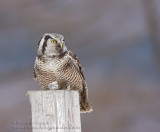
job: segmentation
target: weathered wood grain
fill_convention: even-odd
[[[70,90],[71,91],[63,90],[48,90],[44,91],[29,91],[28,93],[31,105],[32,117],[32,132],[81,132],[80,112],[79,99],[79,95],[78,91]]]

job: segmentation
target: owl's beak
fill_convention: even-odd
[[[61,41],[60,46],[61,49],[63,47],[63,43]]]

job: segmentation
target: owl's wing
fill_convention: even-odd
[[[36,80],[37,80],[37,75],[36,70],[36,66],[37,56],[36,58],[33,71],[33,79]]]
[[[81,90],[80,93],[80,102],[81,112],[88,112],[92,111],[92,107],[89,102],[88,99],[88,90],[84,75],[83,76],[82,67],[77,57],[73,52],[69,51],[68,52],[70,57],[80,76],[82,81],[81,84],[82,82],[82,88],[79,90]]]
[[[85,79],[84,75],[82,71],[82,67],[78,59],[78,58],[75,53],[74,53],[70,51],[68,51],[70,57],[73,62],[74,65],[76,66],[77,70],[81,76],[84,81]]]
[[[37,77],[36,72],[34,67],[33,74],[33,79],[36,80],[37,80]]]

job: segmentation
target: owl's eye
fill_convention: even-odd
[[[57,42],[54,38],[53,40],[51,40],[52,45],[53,44],[57,44]]]

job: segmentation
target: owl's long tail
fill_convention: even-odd
[[[89,102],[88,99],[88,95],[87,86],[85,82],[83,84],[83,89],[84,90],[80,91],[80,109],[81,113],[91,112],[92,111],[92,107]]]

